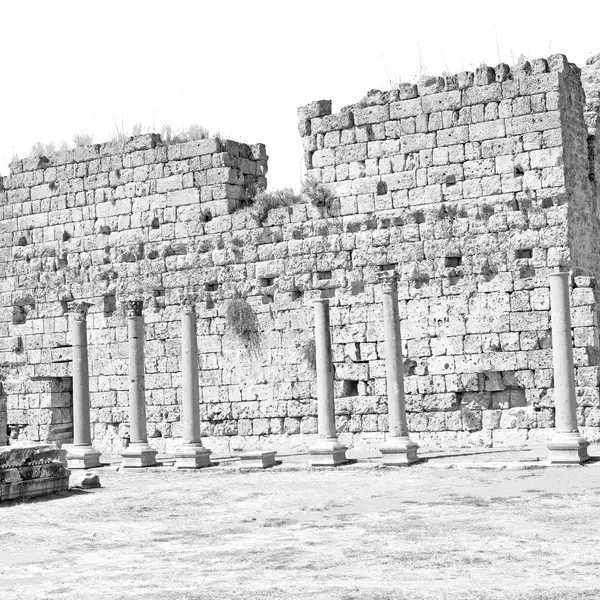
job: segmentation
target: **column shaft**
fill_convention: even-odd
[[[389,435],[393,437],[407,436],[408,432],[405,405],[403,369],[400,325],[398,305],[398,297],[396,285],[384,289],[383,299],[384,338],[388,405]]]
[[[554,379],[555,425],[554,436],[548,444],[549,454],[548,459],[550,463],[563,464],[579,464],[589,459],[587,452],[588,443],[579,433],[577,423],[577,409],[570,313],[569,290],[570,273],[562,272],[549,275],[550,289]]]
[[[387,390],[388,417],[389,433],[385,442],[380,448],[383,464],[393,466],[409,465],[419,460],[417,453],[418,445],[409,439],[405,403],[402,348],[396,281],[386,281],[383,286],[383,321]]]
[[[147,443],[147,431],[145,397],[144,330],[144,316],[128,316],[129,357],[129,374],[130,378],[129,399],[130,443]]]
[[[310,465],[315,466],[334,466],[348,462],[345,453],[347,448],[338,441],[335,419],[335,413],[333,379],[333,370],[328,299],[320,299],[314,301],[315,311],[315,343],[316,365],[317,411],[318,440],[310,448]]]
[[[176,468],[200,468],[210,466],[210,451],[202,446],[200,431],[199,396],[199,380],[196,312],[189,310],[182,314],[182,348],[181,363],[182,385],[182,422],[183,436],[182,443],[174,450],[175,464]]]
[[[570,313],[569,292],[569,273],[558,273],[550,275],[551,313],[554,380],[555,412],[555,426],[557,431],[564,432],[578,432],[577,421],[573,354]]]
[[[72,329],[73,361],[72,374],[73,390],[72,394],[73,404],[73,442],[75,446],[86,446],[91,445],[90,416],[89,375],[87,339],[87,321],[85,315],[75,314],[72,318]]]
[[[197,336],[196,312],[185,312],[182,317],[182,381],[183,403],[182,407],[183,429],[183,443],[200,443],[199,393]]]
[[[65,445],[67,465],[71,469],[83,469],[101,466],[100,461],[100,453],[92,445],[90,418],[89,368],[88,361],[87,326],[87,310],[92,305],[81,301],[73,306],[70,321],[70,327],[73,353],[72,358],[72,405],[73,427],[73,444]]]
[[[333,371],[329,311],[329,301],[325,299],[315,301],[315,342],[317,389],[318,419],[318,431],[320,438],[337,438],[335,419],[333,380]]]

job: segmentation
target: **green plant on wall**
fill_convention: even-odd
[[[302,347],[302,360],[308,367],[311,371],[316,372],[316,347],[314,338],[310,338],[310,339],[306,341]]]
[[[335,197],[328,187],[312,178],[308,177],[303,182],[301,191],[310,201],[315,206],[321,208],[330,208]]]
[[[268,191],[260,188],[252,200],[250,212],[261,226],[267,218],[270,210],[277,208],[291,206],[300,202],[300,197],[290,188],[285,188]]]
[[[255,312],[251,305],[243,298],[234,298],[229,302],[225,316],[228,329],[240,340],[251,355],[255,355],[259,353],[260,347],[260,337],[259,333],[258,320]]]

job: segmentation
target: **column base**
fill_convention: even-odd
[[[277,452],[275,451],[251,451],[240,454],[241,468],[267,468],[275,465],[275,459]]]
[[[204,447],[199,443],[192,443],[188,444],[182,444],[181,446],[177,447],[173,454],[175,461],[175,468],[180,469],[191,468],[191,469],[207,467],[211,466],[210,457],[211,451]]]
[[[549,454],[547,461],[551,464],[580,464],[590,459],[587,450],[589,443],[577,432],[557,432],[553,438],[548,444]]]
[[[63,445],[62,448],[66,450],[67,467],[70,469],[87,469],[102,466],[99,459],[101,453],[94,449],[92,445],[78,446],[73,444]]]
[[[417,453],[418,445],[410,440],[408,436],[403,437],[389,437],[379,449],[382,454],[382,464],[392,466],[400,466],[412,464],[420,460]]]
[[[143,467],[154,466],[157,464],[155,459],[157,451],[152,449],[147,442],[139,442],[135,443],[131,443],[121,454],[123,459],[122,466],[126,468],[133,467]]]
[[[347,463],[346,452],[348,448],[342,444],[336,439],[319,439],[314,445],[309,448],[309,452],[310,456],[309,461],[309,466],[335,466]]]

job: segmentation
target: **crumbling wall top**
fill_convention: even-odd
[[[425,113],[458,108],[497,98],[510,97],[546,91],[553,83],[558,85],[558,73],[569,71],[578,75],[581,69],[569,62],[564,54],[555,54],[546,59],[542,58],[523,62],[513,66],[501,63],[495,67],[482,66],[474,72],[465,71],[454,75],[422,77],[416,84],[402,83],[396,89],[388,91],[371,90],[359,103],[343,107],[338,115],[333,114],[331,100],[321,100],[298,107],[299,132],[303,136],[309,135],[346,126],[360,125],[361,121],[371,122],[372,113],[377,111],[377,107],[396,102],[409,101],[417,102]],[[323,120],[316,123],[311,120],[319,118]],[[314,124],[318,127],[320,131],[314,131]],[[485,87],[485,91],[477,89]]]

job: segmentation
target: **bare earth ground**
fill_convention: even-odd
[[[425,464],[403,469],[372,469],[272,472],[175,471],[170,468],[120,471],[99,470],[103,489],[72,491],[46,499],[0,505],[0,599],[35,599],[72,600],[91,599],[293,599],[364,600],[514,598],[552,599],[600,597],[598,570],[600,559],[600,464],[581,467],[521,470],[482,470],[434,469]]]

